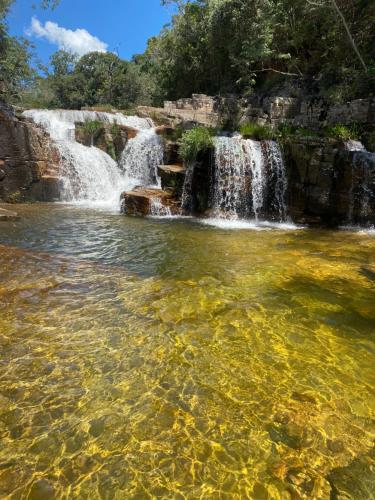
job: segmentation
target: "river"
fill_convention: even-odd
[[[370,498],[374,490],[375,384],[375,236],[369,232],[266,228],[230,230],[205,225],[194,219],[129,218],[108,211],[60,204],[17,206],[22,219],[0,225],[0,497],[16,498],[173,498],[254,499],[327,498],[342,494],[357,499]]]

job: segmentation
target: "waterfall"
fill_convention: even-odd
[[[118,205],[121,192],[127,188],[127,180],[115,161],[106,153],[97,147],[87,147],[75,141],[75,123],[95,120],[104,123],[111,123],[148,131],[152,126],[152,122],[146,119],[125,116],[120,113],[115,114],[91,111],[51,110],[29,110],[24,112],[24,116],[31,119],[47,131],[59,150],[61,158],[61,170],[62,184],[61,201],[93,204],[104,203],[114,207]]]
[[[217,137],[215,140],[215,164],[213,192],[213,207],[215,215],[221,216],[225,218],[238,218],[239,215],[244,216],[249,215],[247,212],[248,205],[246,201],[248,197],[247,189],[248,169],[248,162],[243,150],[244,141],[239,137]]]
[[[353,153],[351,172],[351,186],[349,194],[349,205],[347,218],[348,224],[359,223],[365,223],[371,218],[370,215],[375,209],[375,199],[373,194],[375,191],[375,154],[364,150],[355,150]]]
[[[159,165],[163,164],[164,151],[163,142],[159,135],[156,134],[155,130],[151,128],[140,131],[135,138],[129,141],[122,155],[120,162],[120,167],[126,183],[128,190],[138,186],[145,186],[147,187],[154,186],[160,187],[160,178],[157,171]]]
[[[251,173],[251,183],[252,205],[252,210],[257,221],[260,217],[264,202],[265,177],[264,176],[264,160],[260,143],[252,140],[243,140],[243,150],[245,154],[245,162],[249,162]]]
[[[171,216],[172,214],[170,209],[168,206],[164,206],[161,202],[159,198],[152,198],[151,201],[150,214],[151,216],[162,217]]]
[[[287,184],[286,170],[279,145],[273,141],[260,142],[248,139],[243,139],[240,135],[231,137],[216,137],[215,142],[215,163],[213,177],[213,184],[212,207],[215,216],[230,219],[253,218],[257,221],[269,215],[281,222],[285,220],[287,211],[285,199]]]
[[[187,166],[183,187],[181,201],[181,206],[182,212],[192,213],[193,209],[192,191],[194,174],[195,166],[194,162],[190,162]]]
[[[269,181],[268,184],[271,191],[268,203],[270,212],[274,212],[279,221],[285,221],[287,216],[286,196],[287,186],[287,179],[286,170],[281,150],[279,144],[274,141],[264,141],[264,148],[266,159],[266,163],[268,167],[268,177]]]

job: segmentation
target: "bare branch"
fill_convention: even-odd
[[[300,76],[299,74],[295,73],[285,72],[281,71],[271,68],[266,68],[264,69],[251,71],[254,73],[267,72],[272,72],[284,75],[291,76],[296,76],[296,77]]]
[[[367,67],[361,55],[351,34],[349,28],[347,24],[344,16],[337,4],[335,0],[330,0],[335,10],[341,19],[344,26],[350,42],[352,46],[352,47],[361,63],[361,64],[365,71],[366,72],[368,71]]]

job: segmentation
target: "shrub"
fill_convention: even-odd
[[[121,137],[121,128],[117,123],[115,120],[114,122],[111,126],[110,130],[111,134],[114,139],[117,139]]]
[[[199,126],[185,132],[182,136],[180,142],[180,154],[182,158],[186,161],[193,161],[197,159],[199,153],[208,149],[212,148],[214,145],[213,137],[214,133],[214,130],[207,127]]]
[[[240,130],[241,135],[245,138],[249,138],[257,140],[266,140],[273,139],[275,135],[274,131],[268,126],[255,123],[249,122],[241,125]]]
[[[315,131],[301,127],[296,126],[289,124],[284,123],[278,126],[276,134],[278,138],[282,140],[286,140],[291,137],[305,137],[316,136],[320,135],[320,131]]]
[[[324,134],[325,136],[345,141],[350,140],[355,140],[359,138],[359,132],[354,123],[351,127],[339,124],[338,124],[333,126],[329,126],[324,129]]]
[[[18,190],[8,195],[6,201],[11,204],[16,204],[21,202],[22,200],[22,195],[20,191]]]
[[[82,129],[85,135],[90,138],[91,142],[92,145],[94,141],[94,140],[102,129],[103,127],[102,123],[96,120],[86,120],[83,125]]]

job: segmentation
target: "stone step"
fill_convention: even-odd
[[[181,164],[174,164],[172,165],[159,165],[159,170],[166,173],[182,174],[185,175],[186,171],[186,167]]]
[[[157,201],[164,206],[169,208],[172,214],[177,214],[179,211],[179,207],[171,191],[161,189],[144,187],[140,186],[135,188],[131,191],[125,192],[121,195],[123,213],[129,215],[146,216],[151,214],[151,209],[153,201]]]

